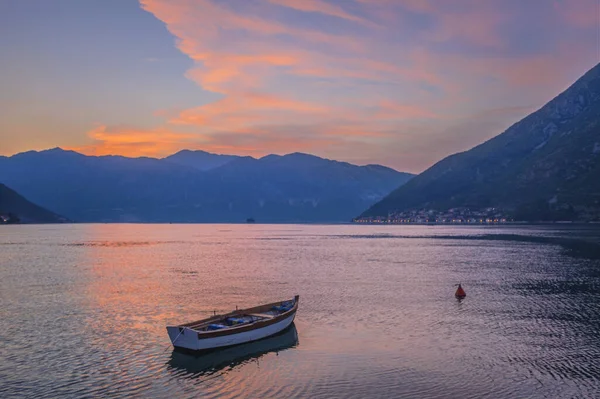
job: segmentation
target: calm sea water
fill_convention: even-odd
[[[268,397],[353,398],[378,397],[415,398],[600,397],[600,261],[572,256],[553,240],[579,238],[600,241],[599,229],[584,228],[510,227],[490,228],[395,226],[213,225],[46,225],[0,227],[0,397],[54,398],[59,397]],[[300,308],[293,328],[273,338],[198,357],[173,352],[164,326],[206,317],[214,310],[221,312],[287,298],[300,293]],[[462,282],[468,297],[459,303],[453,295],[457,282]]]

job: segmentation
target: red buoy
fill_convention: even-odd
[[[455,293],[455,297],[459,299],[462,299],[466,297],[466,293],[462,287],[460,283],[459,282],[458,287]]]

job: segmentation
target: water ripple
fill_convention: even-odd
[[[600,390],[600,264],[592,257],[575,257],[568,253],[570,244],[589,241],[595,232],[512,227],[504,230],[417,227],[325,226],[209,226],[104,226],[66,225],[48,230],[26,225],[15,237],[0,237],[0,398],[109,397],[207,398],[262,397],[358,398],[369,397],[426,398],[595,397]],[[302,296],[295,326],[279,336],[199,357],[172,351],[164,325],[204,317],[214,309],[222,311],[276,300],[297,293]],[[459,280],[467,291],[467,299],[457,302],[452,295]]]

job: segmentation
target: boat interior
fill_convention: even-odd
[[[235,311],[225,315],[220,315],[190,323],[185,324],[181,326],[200,332],[212,331],[242,326],[254,323],[260,321],[270,320],[292,309],[295,304],[295,300],[289,300],[283,302],[260,306],[259,307]]]

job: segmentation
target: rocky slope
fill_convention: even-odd
[[[468,151],[452,155],[442,160],[368,209],[361,216],[366,218],[406,212],[412,210],[430,210],[442,211],[458,207],[479,210],[490,207],[500,208],[509,216],[519,220],[600,220],[600,64],[598,64],[565,91],[538,110],[515,124],[498,136]]]

